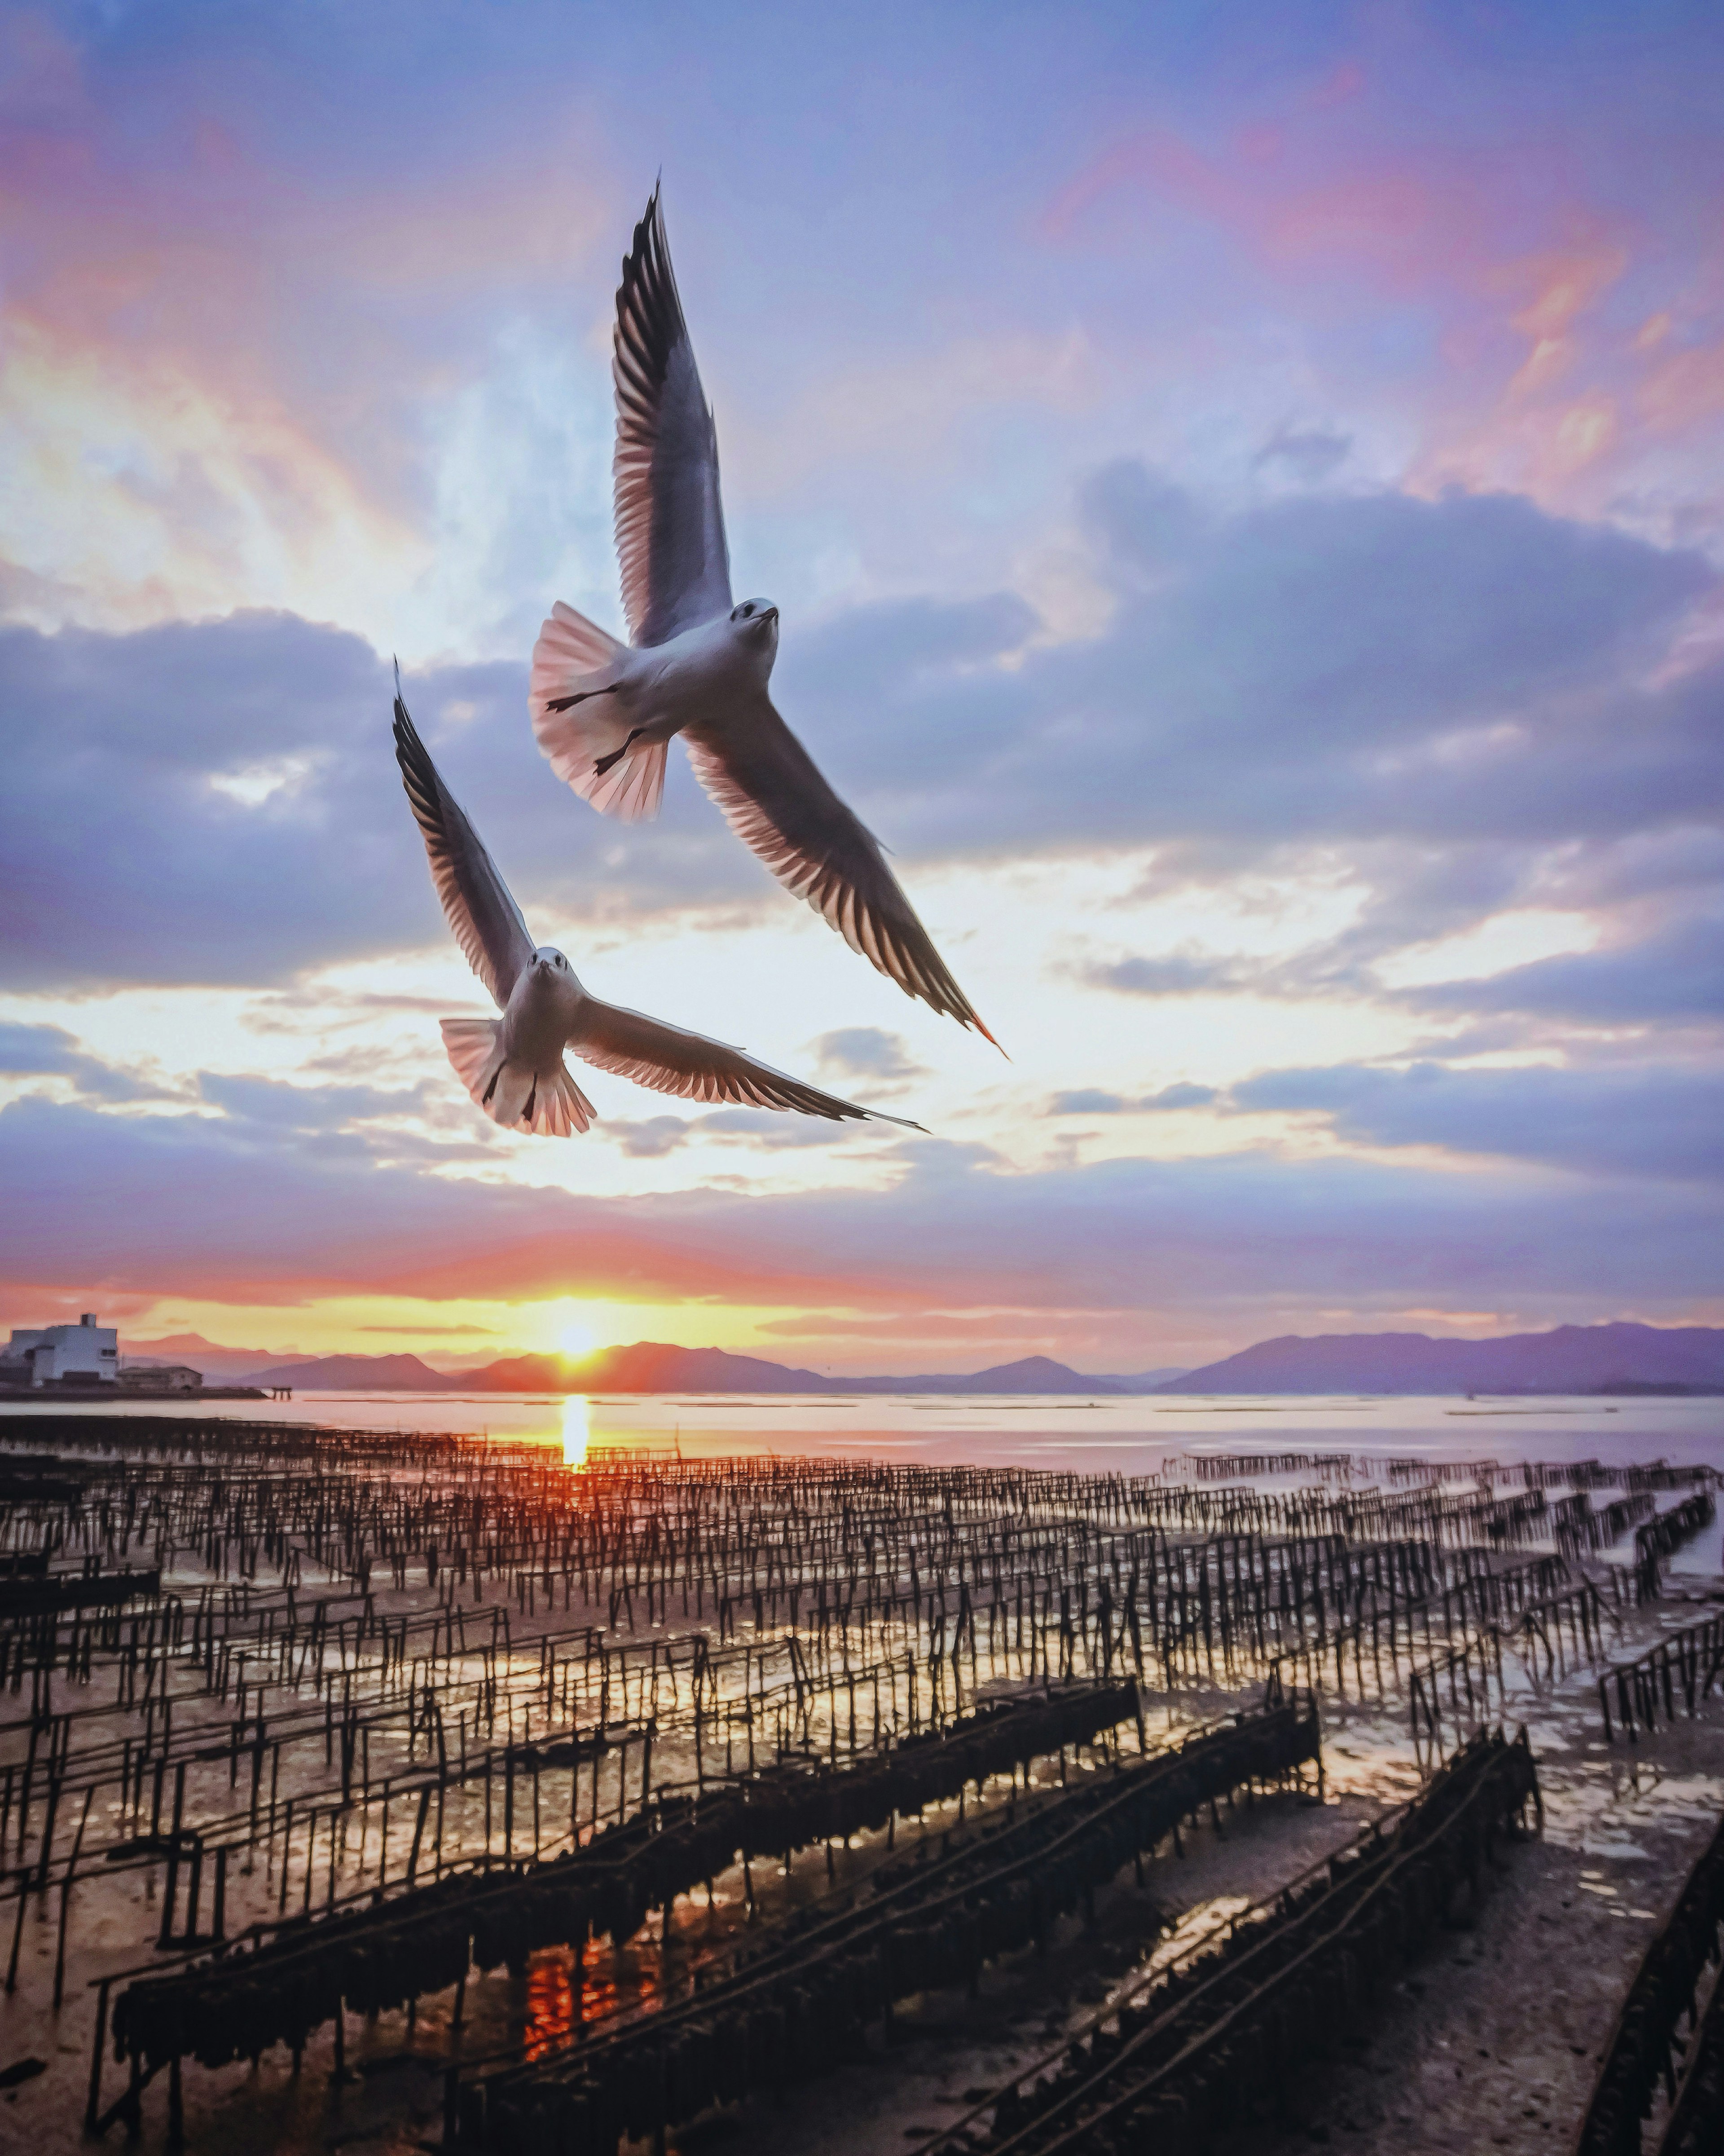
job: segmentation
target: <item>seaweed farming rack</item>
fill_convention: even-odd
[[[860,2021],[902,1997],[901,1938],[921,1928],[922,1964],[958,1972],[1018,1948],[1104,1873],[1137,1864],[1195,1810],[1316,1768],[1319,1697],[1400,1702],[1431,1768],[1500,1707],[1502,1658],[1597,1664],[1682,1543],[1713,1523],[1713,1477],[1703,1469],[1447,1466],[1346,1454],[1246,1455],[1130,1476],[613,1452],[575,1466],[546,1446],[182,1416],[13,1416],[0,1424],[0,1939],[8,1991],[51,1981],[54,2007],[88,1975],[98,1992],[86,2122],[140,2128],[149,2084],[166,2075],[169,2143],[184,2135],[183,2063],[280,2058],[290,2073],[326,2029],[340,2074],[349,2024],[452,1992],[447,2133],[515,2147],[547,2105],[599,2148],[642,2117],[623,2068],[680,2030],[682,2082],[702,2087],[699,2031],[733,1995],[767,2015],[767,2034],[720,2053],[769,2060],[747,2087],[790,2070],[786,1999],[841,1968]],[[578,2071],[553,2042],[482,2056],[461,2044],[469,1977],[594,1938],[659,1945],[650,2002],[577,1998]],[[731,1873],[763,1937],[692,1974],[672,1969],[672,1908]],[[814,1946],[785,1932],[756,1874],[787,1880],[812,1861],[844,1906]],[[86,1968],[80,1912],[129,1880],[148,1912],[128,1958]],[[900,1828],[963,1841],[900,1879]],[[32,1912],[54,1953],[22,1953]]]

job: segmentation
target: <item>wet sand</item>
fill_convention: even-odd
[[[1290,2091],[1289,2114],[1233,2137],[1224,2156],[1272,2156],[1330,2143],[1373,2156],[1457,2156],[1486,2147],[1530,2151],[1570,2146],[1627,1985],[1652,1933],[1724,1812],[1724,1696],[1635,1747],[1603,1743],[1595,1683],[1580,1671],[1541,1697],[1511,1671],[1511,1720],[1526,1720],[1538,1761],[1547,1813],[1543,1835],[1504,1851],[1495,1887],[1469,1928],[1443,1935],[1383,2002]],[[987,1974],[977,2003],[932,1997],[900,2020],[900,2042],[793,2094],[782,2107],[752,2105],[733,2123],[745,2145],[776,2156],[857,2156],[888,2148],[910,2152],[1008,2076],[1024,2071],[1095,2010],[1109,1984],[1347,1844],[1363,1824],[1408,1795],[1418,1780],[1403,1722],[1330,1703],[1324,1804],[1279,1798],[1186,1837],[1187,1859],[1158,1856],[1141,1895],[1126,1874],[1099,1906],[1094,1929],[1069,1921],[1055,1953]],[[1660,1617],[1701,1614],[1665,1607],[1629,1630],[1629,1645],[1656,1639]],[[1690,1592],[1724,1594],[1724,1578],[1692,1571],[1680,1581]]]
[[[1652,1930],[1724,1809],[1724,1695],[1634,1745],[1604,1743],[1591,1671],[1542,1684],[1508,1657],[1506,1698],[1491,1718],[1528,1724],[1546,1799],[1544,1835],[1506,1851],[1496,1889],[1470,1928],[1445,1935],[1362,2026],[1311,2065],[1280,2121],[1264,2121],[1238,2148],[1272,2152],[1332,2140],[1371,2153],[1551,2148],[1571,2138],[1624,1989]],[[671,2133],[670,2146],[690,2150],[731,2139],[777,2156],[859,2156],[864,2150],[912,2149],[1008,2076],[1024,2072],[1106,2001],[1111,1989],[1334,1851],[1419,1786],[1403,1701],[1378,1707],[1327,1698],[1325,1798],[1271,1795],[1187,1835],[1183,1857],[1164,1844],[1137,1887],[1128,1868],[1098,1900],[1094,1924],[1066,1919],[1046,1955],[1017,1954],[984,1971],[975,1998],[931,1995],[899,2010],[889,2044],[875,2030],[863,2051],[823,2079]],[[198,2156],[259,2149],[401,2151],[439,2143],[453,1994],[446,1992],[405,2013],[348,2021],[348,2084],[334,2087],[331,2031],[313,2036],[295,2081],[280,2051],[259,2068],[185,2069],[187,2147]],[[58,2156],[89,2147],[80,2134],[95,2010],[91,1979],[148,1963],[160,1873],[97,1871],[76,1884],[66,2001],[55,2013],[49,1992],[59,1916],[58,1891],[28,1904],[17,1994],[0,2001],[0,2070],[33,2056],[47,2071],[0,2096],[0,2145]],[[538,1953],[522,1979],[499,1973],[469,1982],[460,2053],[469,2061],[522,2041],[561,2042],[578,1990],[587,2011],[651,2001],[666,1953],[673,1973],[741,1935],[741,1875],[721,1876],[713,1907],[700,1894],[677,1902],[668,1944],[649,1930],[618,1954],[605,1944]],[[1628,1620],[1616,1656],[1635,1651],[1724,1597],[1715,1531],[1676,1557],[1663,1600]],[[1237,1697],[1204,1688],[1149,1697],[1152,1738],[1260,1695],[1256,1682]],[[825,1857],[818,1849],[798,1856],[788,1878],[755,1876],[762,1916],[829,1892]],[[881,1860],[880,1836],[835,1859],[839,1887]],[[160,2085],[146,2097],[145,2147],[162,2143]],[[268,1881],[234,1877],[235,1923]],[[228,1769],[218,1762],[199,1802],[225,1803]],[[104,2101],[117,2095],[123,2076],[110,2058],[103,2066]],[[952,1824],[936,1809],[897,1840]]]
[[[1542,1699],[1511,1675],[1511,1707],[1529,1723],[1547,1805],[1544,1836],[1512,1848],[1480,1917],[1414,1965],[1380,2012],[1311,2066],[1283,2122],[1265,2121],[1239,2145],[1269,2155],[1332,2139],[1371,2156],[1568,2145],[1628,1981],[1651,1933],[1724,1810],[1724,1697],[1634,1746],[1603,1743],[1594,1684],[1578,1672]],[[770,2156],[846,2156],[914,2147],[1005,2077],[1031,2066],[1132,1973],[1332,1852],[1417,1785],[1402,1718],[1331,1702],[1326,1708],[1326,1799],[1274,1794],[1187,1834],[1183,1858],[1163,1845],[1138,1891],[1128,1869],[1099,1902],[1093,1927],[1068,1918],[1047,1956],[1020,1955],[984,1972],[977,1999],[932,1994],[898,2012],[890,2046],[878,2041],[833,2075],[670,2138],[690,2150],[733,2139]],[[196,2151],[403,2150],[439,2142],[450,1997],[423,2001],[410,2031],[403,2013],[349,2025],[348,2061],[358,2078],[334,2092],[331,2032],[313,2039],[296,2086],[279,2055],[260,2070],[186,2071],[188,2144]],[[0,2066],[36,2055],[49,2071],[0,2097],[0,2143],[58,2156],[78,2149],[95,2007],[86,1974],[131,1964],[152,1921],[153,1897],[138,1875],[78,1887],[80,1950],[59,2015],[48,2006],[58,1897],[27,1915],[20,1992],[0,2004]],[[469,1985],[464,2052],[471,2058],[567,2018],[573,1956],[541,1953],[521,1982],[500,1973]],[[720,1880],[718,1907],[680,1903],[671,1951],[675,1962],[741,1931],[740,1881]],[[651,1943],[617,1957],[601,1943],[586,1949],[587,1983],[636,1999],[653,1990],[659,1953]],[[827,1884],[818,1852],[798,1858],[789,1890],[817,1896]],[[161,2144],[160,2103],[146,2106],[146,2147]],[[1649,1613],[1630,1638],[1654,1639],[1668,1609]],[[756,1880],[766,1914],[786,1889]],[[1691,1573],[1686,1584],[1700,1592],[1724,1583]],[[105,2067],[106,2096],[118,2093],[120,2069]],[[859,1871],[875,1853],[859,1848],[849,1868]]]

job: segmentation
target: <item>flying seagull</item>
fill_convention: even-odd
[[[904,991],[993,1039],[936,950],[873,836],[829,784],[767,693],[778,639],[778,608],[762,598],[732,603],[713,418],[704,396],[669,256],[659,190],[655,188],[623,264],[613,346],[618,427],[613,468],[615,529],[630,644],[624,644],[560,601],[544,624],[533,654],[529,701],[536,740],[559,776],[601,812],[632,822],[657,814],[670,738],[680,732],[695,774],[738,835],[792,893],[805,901]]]
[[[398,691],[394,708],[394,741],[405,789],[425,844],[434,886],[457,942],[503,1014],[500,1020],[446,1018],[439,1022],[449,1059],[476,1104],[498,1125],[561,1137],[587,1131],[596,1113],[562,1062],[565,1048],[591,1064],[654,1090],[706,1102],[730,1102],[801,1112],[833,1121],[870,1119],[921,1127],[849,1103],[776,1070],[736,1049],[598,999],[585,990],[560,950],[534,945],[517,904],[417,733]]]

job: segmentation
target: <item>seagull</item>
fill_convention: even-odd
[[[443,1018],[440,1030],[451,1063],[476,1104],[498,1125],[563,1138],[587,1130],[596,1113],[562,1062],[565,1047],[588,1063],[656,1091],[706,1102],[731,1102],[804,1113],[832,1121],[876,1120],[919,1131],[922,1127],[849,1103],[772,1069],[741,1050],[596,998],[584,988],[561,950],[534,945],[517,904],[420,739],[401,697],[398,675],[393,732],[405,789],[425,844],[434,883],[456,942],[503,1014],[500,1020]]]
[[[714,419],[705,398],[670,259],[658,187],[634,234],[618,295],[613,367],[618,424],[613,467],[615,531],[630,643],[623,644],[559,600],[543,624],[533,655],[528,697],[536,740],[557,774],[600,812],[634,823],[659,811],[670,738],[680,732],[695,774],[737,835],[793,895],[804,900],[906,993],[993,1040],[936,950],[874,837],[828,783],[767,693],[778,642],[778,608],[762,598],[732,603]]]

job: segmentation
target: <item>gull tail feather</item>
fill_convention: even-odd
[[[504,1055],[499,1045],[500,1023],[485,1019],[445,1019],[440,1021],[444,1045],[451,1064],[476,1105],[499,1126],[550,1137],[567,1137],[587,1130],[596,1112],[561,1061],[552,1073],[537,1073]]]
[[[530,682],[530,711],[536,740],[557,775],[601,812],[629,823],[649,819],[659,812],[665,768],[665,744],[633,745],[631,723],[621,700],[613,694],[628,648],[564,603],[556,603],[534,649]]]

